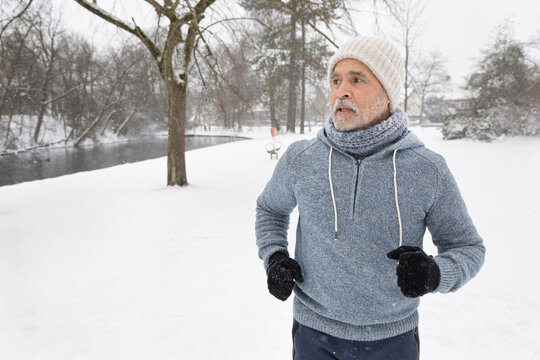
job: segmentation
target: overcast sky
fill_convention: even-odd
[[[470,73],[474,64],[474,60],[479,58],[481,54],[480,50],[490,42],[490,36],[497,25],[501,24],[505,18],[509,17],[514,20],[517,39],[528,41],[535,35],[540,39],[540,0],[430,0],[426,13],[427,22],[424,34],[424,47],[438,49],[448,56],[448,67],[454,80],[457,82]]]
[[[529,40],[534,36],[540,39],[540,0],[427,0],[428,5],[425,9],[422,24],[423,31],[419,41],[423,50],[427,52],[434,49],[441,51],[448,58],[447,67],[454,83],[461,85],[465,76],[471,73],[475,62],[481,55],[480,50],[490,42],[490,36],[497,25],[501,24],[506,17],[514,20],[517,39],[525,41]],[[64,22],[67,27],[93,38],[101,44],[110,44],[120,32],[83,9],[72,0],[52,0],[58,8],[62,8]],[[128,0],[98,0],[98,4],[110,9],[112,5],[116,4],[116,15],[127,20],[134,16],[139,25],[144,25],[144,14],[152,14],[151,9],[145,5],[135,5],[144,2],[140,1],[129,0],[128,5],[122,5]],[[372,32],[373,26],[359,17],[357,29],[363,32]],[[538,50],[536,57],[540,56]]]

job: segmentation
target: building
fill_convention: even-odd
[[[447,99],[446,101],[452,114],[471,115],[474,113],[475,105],[475,99],[471,98],[459,98],[457,99]]]

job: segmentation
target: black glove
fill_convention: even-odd
[[[421,248],[409,246],[400,246],[400,247],[388,253],[387,257],[391,259],[399,261],[396,271],[398,279],[398,285],[405,296],[413,298],[424,295],[434,290],[438,287],[440,280],[440,270],[432,256],[428,256]]]
[[[301,272],[301,269],[298,263],[293,259],[281,252],[275,252],[270,258],[267,273],[267,281],[269,292],[278,299],[284,301],[291,295],[294,285],[294,280],[302,283],[303,279]]]

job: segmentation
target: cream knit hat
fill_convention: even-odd
[[[394,44],[387,40],[379,37],[369,36],[361,36],[350,40],[343,44],[331,58],[328,67],[328,77],[329,79],[337,63],[341,60],[346,58],[350,58],[358,60],[367,66],[373,72],[384,88],[390,100],[390,112],[394,112],[395,109],[400,100],[400,95],[404,84],[405,72],[404,64],[398,48]]]

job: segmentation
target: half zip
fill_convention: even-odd
[[[357,167],[355,184],[353,202],[353,213],[352,211],[353,218],[354,218],[356,206],[356,201],[358,184],[359,176],[359,168],[362,160],[360,159],[359,158],[356,162],[356,167]]]

